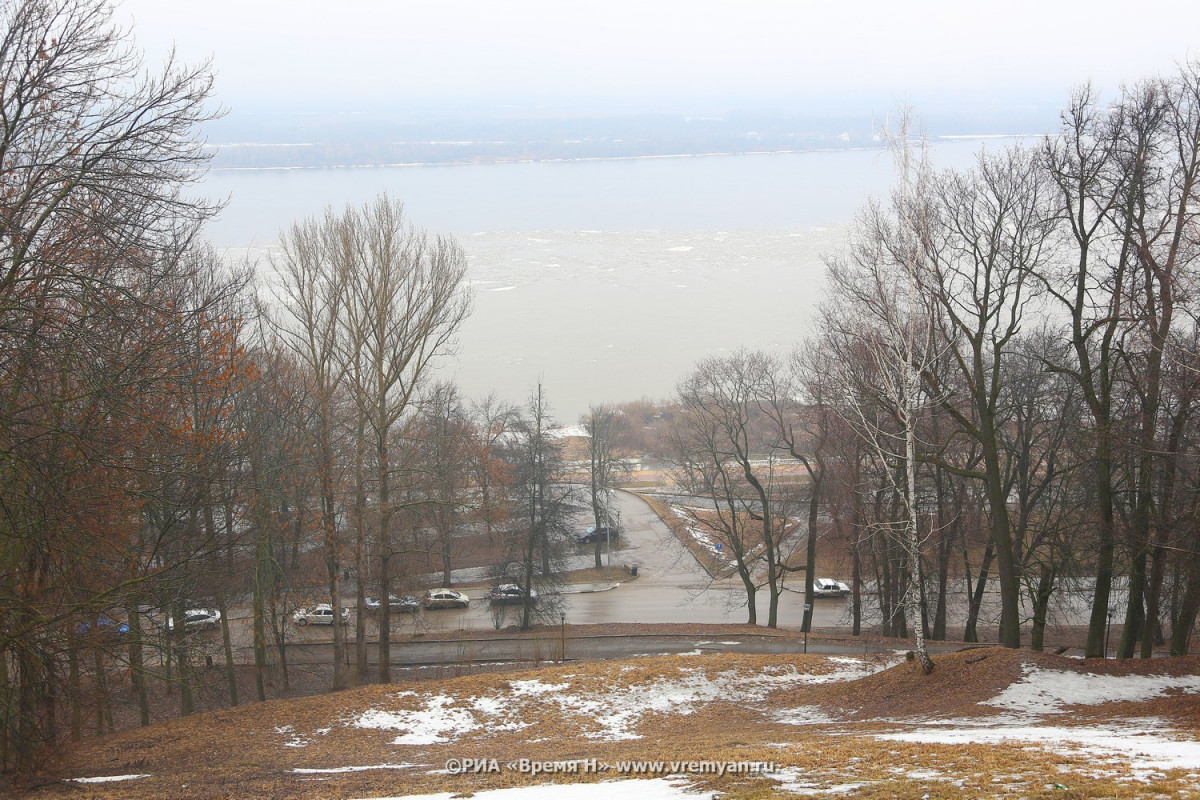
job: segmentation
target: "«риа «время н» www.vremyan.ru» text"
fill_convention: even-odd
[[[446,761],[445,769],[451,775],[499,773],[506,769],[524,774],[538,775],[545,774],[593,774],[607,772],[626,774],[702,774],[722,776],[727,775],[764,775],[776,772],[782,767],[774,762],[752,761],[629,761],[602,762],[595,759],[584,759],[561,761],[549,761],[526,759],[504,762],[492,758],[477,757],[473,758],[451,758]]]

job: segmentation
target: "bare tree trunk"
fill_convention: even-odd
[[[130,604],[128,611],[130,644],[129,649],[130,667],[134,692],[136,696],[139,710],[139,721],[142,726],[150,725],[150,703],[147,682],[147,672],[144,661],[143,622],[143,617],[136,604]]]
[[[94,673],[93,678],[93,687],[95,703],[96,732],[98,737],[105,735],[106,727],[111,733],[112,727],[111,700],[110,701],[102,649],[98,644],[92,647]]]
[[[391,572],[392,542],[391,532],[390,453],[386,435],[379,435],[376,445],[379,522],[378,526],[379,572],[381,605],[379,629],[378,681],[385,684],[390,682],[390,616]],[[377,421],[377,427],[383,428]]]
[[[355,683],[362,686],[367,682],[368,654],[366,635],[366,606],[365,599],[369,573],[368,545],[366,535],[366,517],[367,497],[365,467],[366,451],[365,416],[360,409],[357,414],[355,446],[355,490],[354,511],[356,530],[355,549],[357,622],[355,632]]]
[[[984,593],[989,573],[990,566],[994,556],[994,545],[989,539],[982,561],[979,571],[979,575],[973,591],[970,585],[970,570],[964,549],[964,560],[966,568],[966,579],[968,583],[968,614],[964,634],[964,642],[979,642],[977,628]]]
[[[861,636],[862,616],[862,590],[863,586],[860,547],[860,540],[856,537],[851,553],[852,563],[852,636]]]
[[[239,701],[236,665],[234,659],[230,629],[229,613],[224,588],[218,588],[216,599],[218,611],[221,618],[221,628],[222,642],[225,660],[225,673],[231,707],[238,707]]]
[[[943,530],[939,535],[937,566],[937,592],[936,609],[931,637],[934,640],[945,640],[947,636],[949,566],[951,559],[951,541]]]
[[[1190,638],[1200,612],[1200,581],[1193,575],[1187,584],[1181,603],[1180,613],[1172,630],[1170,653],[1173,657],[1188,655],[1190,647]]]
[[[816,545],[820,487],[819,480],[815,478],[810,469],[810,498],[808,506],[805,576],[805,610],[802,623],[802,631],[810,632],[814,608],[814,584],[816,565]]]
[[[68,690],[70,697],[70,719],[69,734],[72,741],[80,741],[82,734],[82,690],[79,663],[79,646],[78,637],[69,634],[68,649]]]
[[[267,599],[272,593],[268,585],[272,582],[271,573],[272,569],[267,526],[263,507],[265,500],[255,500],[255,558],[253,596],[253,614],[252,625],[255,683],[257,699],[261,702],[266,701],[265,682],[265,674],[267,666],[266,607]]]
[[[1044,645],[1044,637],[1048,616],[1048,607],[1053,591],[1055,576],[1055,570],[1048,565],[1044,565],[1040,574],[1038,583],[1033,598],[1033,623],[1031,633],[1031,650],[1042,652]]]

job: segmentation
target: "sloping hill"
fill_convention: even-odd
[[[500,799],[504,787],[604,781],[608,791],[643,797],[681,797],[694,788],[736,798],[834,793],[850,797],[999,796],[1050,793],[1137,797],[1157,793],[1188,797],[1200,783],[1200,662],[1193,658],[1098,663],[989,647],[940,657],[930,677],[899,657],[757,656],[723,654],[572,664],[519,673],[371,687],[199,715],[113,736],[71,751],[31,797],[199,797],[383,797],[438,792],[488,792]]]

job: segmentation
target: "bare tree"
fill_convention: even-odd
[[[616,410],[607,406],[592,406],[586,415],[581,417],[581,422],[588,434],[589,477],[593,521],[598,530],[605,525],[610,531],[603,539],[597,536],[594,543],[595,568],[603,567],[602,548],[607,544],[611,560],[611,530],[615,524],[609,507],[611,495],[624,471],[624,467],[616,452],[616,443],[623,425],[623,419]]]
[[[477,441],[476,432],[454,384],[438,383],[420,402],[420,413],[415,432],[420,483],[428,501],[422,515],[435,537],[433,541],[442,566],[442,586],[451,586],[452,568],[455,553],[455,538],[462,523],[471,521],[461,513],[473,505],[469,496],[469,482],[472,445]]]
[[[519,414],[516,409],[498,400],[495,395],[489,395],[472,405],[472,415],[478,437],[472,449],[473,457],[470,462],[479,499],[479,511],[489,543],[493,540],[496,527],[504,523],[510,515],[510,498],[507,489],[511,486],[513,465],[502,457],[503,446],[514,430]]]
[[[900,186],[888,211],[873,203],[859,219],[849,258],[828,264],[833,300],[823,308],[822,317],[841,375],[836,378],[844,400],[841,406],[846,419],[872,448],[902,513],[887,528],[905,551],[909,578],[903,601],[908,621],[913,630],[917,656],[927,674],[934,668],[925,644],[917,489],[918,430],[922,406],[931,399],[923,392],[922,379],[935,357],[928,309],[918,294],[918,276],[923,264],[922,243],[927,236],[928,210],[925,204],[928,169],[923,157],[913,164],[906,117],[901,127],[898,151]],[[882,424],[880,412],[894,420],[894,427]]]
[[[141,499],[135,493],[152,426],[163,421],[142,398],[155,396],[177,377],[171,348],[185,332],[179,318],[200,305],[189,297],[181,308],[168,308],[187,265],[181,254],[213,208],[185,197],[182,189],[201,176],[206,160],[195,126],[211,117],[205,108],[211,84],[208,67],[186,68],[170,60],[160,73],[144,73],[129,36],[113,25],[111,5],[99,0],[6,0],[0,3],[0,177],[0,449],[6,454],[0,472],[0,530],[7,543],[0,565],[0,661],[15,666],[0,689],[15,700],[0,710],[0,729],[15,728],[16,738],[1,741],[5,766],[28,767],[36,747],[55,736],[53,713],[60,648],[80,619],[139,594],[149,575],[135,565],[156,544],[129,532]]]
[[[103,0],[5,0],[0,7],[4,33],[0,46],[0,149],[3,159],[5,199],[0,208],[0,304],[6,315],[24,305],[23,290],[46,280],[77,282],[106,280],[119,289],[115,276],[79,268],[78,255],[87,242],[103,246],[106,267],[114,271],[147,266],[164,247],[174,250],[181,230],[189,237],[216,209],[182,195],[180,189],[203,175],[195,169],[208,161],[196,128],[213,116],[205,107],[212,87],[209,64],[183,68],[171,58],[159,74],[146,74],[127,34],[113,25],[111,5]]]
[[[1071,361],[1064,358],[1052,366],[1069,374],[1080,386],[1091,419],[1094,444],[1093,467],[1097,529],[1095,584],[1085,656],[1103,657],[1114,567],[1116,534],[1113,438],[1114,429],[1113,394],[1117,373],[1114,346],[1121,327],[1133,243],[1121,234],[1114,222],[1127,184],[1114,134],[1118,122],[1102,104],[1095,90],[1086,86],[1077,91],[1063,113],[1059,136],[1046,139],[1043,145],[1043,163],[1055,190],[1054,201],[1064,232],[1065,259],[1073,257],[1073,262],[1047,275],[1047,290],[1069,316]]]
[[[543,387],[540,383],[532,390],[524,411],[514,422],[509,440],[509,456],[513,465],[512,486],[515,507],[510,524],[507,562],[501,570],[502,578],[516,582],[520,591],[520,628],[528,629],[535,617],[550,619],[561,606],[554,571],[561,545],[565,538],[570,513],[576,508],[572,489],[565,481],[560,441],[551,432],[554,422]],[[504,605],[496,604],[494,608],[497,623],[502,621],[506,612]]]
[[[1173,455],[1164,452],[1163,387],[1164,366],[1178,312],[1188,306],[1190,279],[1184,277],[1195,258],[1195,193],[1200,170],[1200,70],[1188,63],[1174,78],[1145,81],[1128,88],[1114,106],[1103,102],[1089,86],[1078,91],[1064,113],[1059,136],[1047,139],[1042,149],[1044,169],[1053,181],[1055,207],[1062,230],[1063,265],[1043,276],[1048,290],[1068,316],[1070,351],[1049,364],[1077,381],[1090,417],[1097,534],[1095,579],[1086,656],[1103,656],[1116,560],[1124,482],[1130,485],[1129,596],[1118,656],[1131,657],[1140,641],[1143,655],[1150,651],[1158,616],[1167,528],[1155,519],[1164,519],[1159,475]]]
[[[1157,632],[1169,526],[1165,523],[1172,491],[1161,483],[1163,476],[1172,474],[1168,462],[1176,456],[1169,446],[1179,444],[1179,439],[1165,435],[1165,371],[1179,307],[1189,303],[1193,273],[1200,258],[1195,243],[1200,232],[1195,205],[1200,197],[1200,60],[1188,63],[1172,78],[1144,82],[1125,91],[1120,138],[1125,162],[1131,166],[1130,190],[1125,194],[1121,218],[1127,222],[1136,257],[1130,294],[1133,333],[1121,339],[1121,353],[1138,406],[1136,457],[1132,482],[1136,499],[1133,506],[1129,598],[1117,657],[1132,657],[1139,644],[1142,658],[1151,657]]]
[[[779,600],[793,547],[790,537],[794,528],[788,521],[792,487],[778,475],[774,459],[790,454],[783,437],[792,433],[790,414],[780,396],[780,363],[763,353],[739,351],[728,357],[706,359],[681,381],[677,391],[681,408],[677,423],[681,475],[691,490],[711,500],[717,509],[716,529],[728,542],[746,592],[751,624],[756,621],[755,594],[758,584],[755,568],[762,567],[768,592],[768,626],[777,627]]]
[[[281,254],[273,263],[279,278],[276,301],[286,318],[276,326],[281,341],[302,361],[314,382],[312,396],[316,426],[314,445],[329,595],[334,611],[333,688],[344,688],[345,634],[340,615],[341,535],[338,525],[340,474],[335,452],[336,436],[335,401],[346,380],[346,363],[340,358],[341,332],[347,311],[350,271],[339,246],[343,241],[338,218],[330,211],[321,219],[311,219],[295,223],[280,235]]]
[[[341,258],[346,265],[348,295],[343,334],[343,363],[358,363],[362,367],[352,371],[352,390],[374,450],[374,486],[377,503],[376,546],[381,597],[391,593],[392,557],[396,553],[392,527],[394,518],[405,504],[392,496],[396,471],[391,450],[400,427],[410,422],[413,404],[436,359],[449,353],[460,325],[470,311],[470,299],[465,290],[466,257],[458,244],[448,237],[431,237],[407,223],[402,204],[384,195],[360,209],[347,209],[336,225]],[[383,603],[380,616],[379,681],[390,681],[390,604]]]
[[[928,369],[923,376],[930,384],[935,398],[963,431],[979,442],[982,470],[969,475],[984,482],[999,570],[1002,642],[1007,647],[1020,647],[1019,580],[1008,508],[1009,499],[1003,477],[1000,429],[1003,424],[1003,361],[1039,285],[1036,276],[1047,262],[1052,219],[1043,203],[1040,171],[1030,153],[1014,148],[996,157],[982,153],[973,172],[947,172],[934,182],[924,227],[924,268],[918,276],[921,290],[934,305],[939,347],[946,350],[965,399],[942,384],[938,371]]]

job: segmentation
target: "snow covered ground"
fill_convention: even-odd
[[[1200,782],[1200,742],[1190,725],[1200,692],[1200,675],[1187,664],[1152,674],[1091,673],[1063,659],[998,650],[986,656],[946,655],[931,684],[917,678],[900,657],[753,657],[705,656],[575,664],[522,675],[474,676],[466,680],[358,690],[367,702],[338,707],[335,695],[325,699],[326,714],[276,715],[260,735],[243,739],[264,747],[270,775],[293,775],[298,787],[331,790],[350,780],[378,789],[371,796],[445,800],[468,793],[481,800],[621,797],[625,800],[684,800],[718,797],[748,781],[777,797],[852,796],[861,791],[919,798],[960,792],[974,796],[1024,795],[1065,786],[1086,796],[1120,785],[1119,794],[1188,795]],[[726,776],[668,761],[640,771],[617,759],[658,758],[679,748],[703,758],[768,758],[761,769]],[[141,798],[168,777],[136,753],[120,775],[68,778],[74,784],[110,785]],[[524,771],[526,786],[503,788],[522,776],[514,757],[557,758],[567,765],[609,759],[604,768],[585,777]],[[924,713],[905,698],[921,691],[934,702],[949,697],[939,713]],[[496,765],[480,774],[462,763],[493,752]],[[324,796],[369,796],[352,791],[327,791]],[[1111,703],[1121,703],[1120,713],[1103,713]],[[1150,673],[1153,663],[1129,671]]]
[[[551,709],[558,717],[576,719],[581,738],[606,741],[639,740],[638,725],[644,717],[653,714],[690,715],[707,703],[718,701],[739,703],[762,702],[771,691],[787,685],[824,683],[851,680],[873,673],[887,664],[847,657],[829,659],[830,671],[821,673],[800,673],[791,665],[753,675],[720,672],[710,675],[700,666],[680,670],[677,676],[619,685],[606,685],[593,690],[566,682],[545,684],[539,680],[511,681],[507,692],[481,696],[455,696],[439,693],[398,692],[390,698],[389,708],[373,708],[356,715],[349,724],[362,728],[371,728],[397,732],[393,745],[451,743],[474,731],[515,731],[531,726],[529,721]]]
[[[538,786],[488,790],[474,793],[474,800],[609,800],[616,793],[624,800],[697,800],[700,796],[686,780],[661,778],[663,779],[638,779],[587,784],[547,784]],[[375,800],[451,800],[462,795],[454,792],[398,796],[394,798],[371,798]]]

